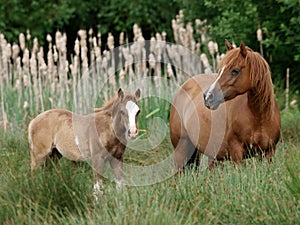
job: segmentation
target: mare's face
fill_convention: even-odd
[[[137,123],[138,117],[140,110],[139,106],[137,104],[137,100],[140,96],[140,90],[138,89],[135,94],[136,95],[128,95],[124,96],[124,94],[121,89],[118,93],[120,102],[120,106],[118,110],[120,120],[116,126],[119,126],[120,130],[122,130],[121,127],[125,128],[125,138],[126,136],[130,139],[135,139],[138,135]]]
[[[212,110],[217,109],[219,105],[225,101],[235,98],[236,96],[244,93],[251,89],[251,84],[249,72],[249,68],[246,65],[246,59],[247,49],[241,49],[246,47],[241,45],[240,48],[234,49],[230,49],[223,60],[222,67],[219,69],[217,78],[213,84],[204,92],[204,102],[205,106]],[[227,60],[226,57],[234,58],[234,60]],[[229,65],[226,65],[226,61],[228,61]]]

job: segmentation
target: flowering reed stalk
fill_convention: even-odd
[[[257,40],[259,41],[260,45],[260,52],[263,57],[263,51],[262,42],[263,38],[262,33],[262,29],[259,27],[257,31]]]
[[[289,107],[289,73],[290,69],[288,68],[287,67],[286,74],[286,89],[285,98],[286,96],[285,103],[285,109],[287,110]]]
[[[133,27],[133,42],[129,43],[128,39],[122,32],[119,37],[120,47],[116,50],[113,34],[109,33],[106,44],[102,46],[101,33],[95,33],[91,28],[88,32],[80,29],[74,45],[74,52],[69,63],[67,56],[67,35],[57,31],[54,38],[47,34],[47,54],[44,56],[44,47],[40,46],[36,38],[32,39],[29,31],[19,34],[19,44],[8,44],[3,34],[0,34],[0,84],[2,124],[7,130],[8,119],[6,115],[7,107],[6,101],[8,96],[4,90],[11,87],[18,94],[18,102],[16,107],[32,116],[49,108],[68,108],[71,104],[74,112],[85,113],[94,107],[100,92],[102,102],[107,101],[116,91],[120,87],[125,87],[128,83],[133,83],[137,80],[142,80],[148,77],[152,79],[156,91],[163,92],[164,88],[161,78],[167,78],[170,86],[175,87],[185,81],[188,75],[193,75],[205,72],[210,73],[214,72],[221,58],[217,44],[209,40],[207,33],[208,27],[205,21],[195,20],[195,30],[192,23],[184,24],[184,16],[181,10],[172,22],[172,26],[175,44],[169,44],[165,32],[155,34],[147,44],[141,29],[136,23]],[[142,82],[139,85],[146,97],[152,87]],[[208,48],[209,57],[200,48]],[[194,35],[200,37],[195,40]]]

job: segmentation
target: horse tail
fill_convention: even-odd
[[[30,148],[30,152],[32,149],[32,144],[33,146],[32,139],[32,125],[34,120],[35,119],[31,120],[28,126],[28,140]]]

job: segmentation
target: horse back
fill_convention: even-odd
[[[28,128],[28,138],[30,145],[31,154],[36,158],[44,156],[51,154],[53,149],[57,149],[61,155],[72,160],[82,160],[82,155],[79,150],[74,133],[73,124],[73,115],[70,111],[58,109],[53,109],[44,112],[40,114],[31,121]]]
[[[29,123],[28,132],[30,136],[30,140],[38,131],[39,133],[44,130],[45,130],[47,134],[56,132],[60,128],[62,124],[69,126],[72,126],[72,114],[70,111],[59,109],[53,109],[43,112],[36,117]]]

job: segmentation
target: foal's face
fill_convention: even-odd
[[[247,50],[243,43],[242,43],[240,47],[241,48],[233,49],[229,47],[228,51],[231,51],[225,55],[223,66],[219,70],[217,78],[213,84],[204,92],[204,102],[207,107],[213,110],[218,108],[218,106],[223,102],[235,98],[236,96],[244,93],[251,89],[251,84],[249,72],[249,68],[246,65],[246,58]],[[228,58],[234,57],[233,59],[227,60],[226,56]],[[225,65],[227,61],[228,61],[229,65]]]
[[[125,136],[126,136],[130,139],[134,139],[138,136],[137,121],[140,110],[139,106],[137,104],[137,100],[140,96],[140,88],[136,91],[135,95],[124,95],[123,91],[120,89],[118,93],[120,104],[118,111],[120,120],[117,125],[118,127],[122,129],[121,127],[125,128]]]

